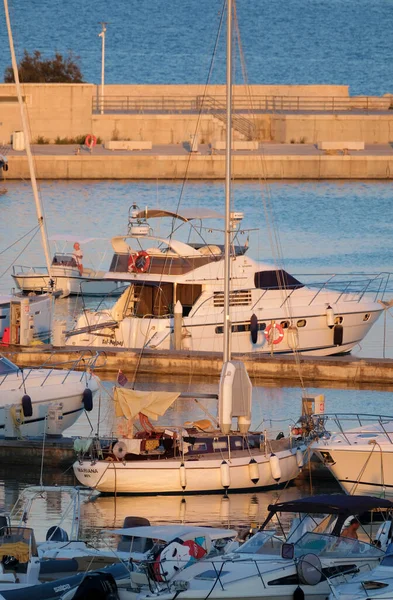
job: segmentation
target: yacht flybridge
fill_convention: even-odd
[[[86,309],[78,319],[73,330],[67,333],[67,345],[82,346],[167,349],[222,352],[223,342],[225,253],[222,245],[206,243],[204,236],[215,229],[205,227],[205,219],[223,219],[222,215],[211,210],[191,209],[179,213],[158,209],[140,209],[134,204],[130,210],[128,234],[112,238],[114,253],[109,271],[104,279],[123,282],[128,286],[113,307],[95,311]],[[289,353],[294,350],[309,355],[321,356],[348,352],[362,340],[384,309],[377,301],[377,294],[384,289],[383,276],[357,278],[350,282],[332,277],[321,285],[308,287],[284,270],[265,263],[257,262],[247,255],[248,240],[241,244],[241,237],[247,233],[241,227],[242,213],[231,212],[230,304],[232,353]],[[172,225],[168,236],[160,236],[152,226],[152,220],[159,217],[169,219]],[[189,235],[181,235],[184,226],[189,226]],[[198,241],[191,241],[191,234],[198,234]]]

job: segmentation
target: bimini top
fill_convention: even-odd
[[[393,509],[393,503],[387,499],[383,499],[371,496],[353,496],[341,494],[328,494],[309,497],[292,501],[274,504],[268,506],[268,510],[272,513],[283,512],[294,512],[314,514],[319,513],[343,515],[348,515],[361,514],[368,511],[383,509]]]
[[[139,537],[157,539],[167,542],[169,542],[178,538],[184,539],[193,537],[206,536],[212,540],[226,538],[230,538],[234,539],[237,535],[237,531],[229,529],[204,527],[203,526],[173,525],[153,526],[143,526],[117,529],[113,530],[109,530],[110,533],[129,537]]]
[[[169,217],[178,219],[186,222],[197,219],[203,220],[202,219],[214,218],[225,219],[224,215],[214,210],[207,208],[197,208],[182,209],[181,213],[156,208],[140,210],[139,212],[133,215],[133,219],[146,219],[162,217]]]

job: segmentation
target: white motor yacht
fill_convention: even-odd
[[[46,435],[61,435],[63,431],[75,423],[84,410],[92,410],[94,398],[99,388],[99,379],[92,371],[85,368],[79,372],[76,368],[84,366],[81,358],[75,362],[72,369],[58,369],[48,365],[48,368],[20,368],[0,354],[0,437],[29,437]],[[90,368],[94,368],[93,361]]]
[[[340,413],[314,417],[319,421],[323,421],[323,426],[320,437],[311,443],[311,448],[333,475],[346,493],[353,494],[369,494],[385,496],[393,496],[393,416],[347,413]]]
[[[223,246],[206,242],[206,219],[219,219],[223,216],[209,209],[192,209],[176,212],[158,209],[140,209],[134,204],[130,211],[128,234],[112,238],[114,254],[106,280],[127,284],[125,291],[114,305],[97,311],[87,309],[79,316],[73,329],[67,333],[67,345],[100,347],[145,348],[161,350],[180,349],[195,351],[222,352],[223,343],[225,256]],[[231,213],[232,234],[230,272],[231,341],[233,353],[286,354],[295,350],[303,354],[319,356],[347,353],[362,340],[383,311],[383,307],[377,301],[383,276],[370,277],[358,276],[349,281],[337,276],[316,285],[307,286],[290,274],[267,263],[258,262],[247,256],[247,243],[239,244],[242,213]],[[153,228],[152,219],[170,219],[172,226],[168,237],[159,237],[162,227]],[[188,229],[182,236],[183,227]]]
[[[170,600],[175,596],[180,599],[196,599],[217,598],[231,600],[238,598],[277,600],[292,600],[298,598],[325,600],[332,588],[360,572],[369,573],[383,557],[388,540],[383,538],[383,549],[378,547],[382,529],[391,524],[389,511],[386,521],[374,522],[374,531],[365,523],[375,519],[375,512],[382,510],[392,511],[393,506],[390,501],[365,496],[321,495],[269,506],[270,513],[258,532],[235,551],[212,559],[207,558],[191,565],[165,580],[145,564],[145,580],[137,573],[131,573],[131,584],[128,590],[119,589],[120,600],[156,598]],[[355,514],[363,524],[364,532],[354,539],[340,535],[346,520]],[[284,535],[289,513],[295,513],[288,535]],[[270,529],[274,517],[279,524],[275,530]],[[164,562],[162,568],[169,572],[168,563]]]

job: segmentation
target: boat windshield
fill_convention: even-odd
[[[321,557],[334,558],[346,557],[350,556],[352,557],[377,558],[383,556],[384,552],[375,546],[362,541],[346,537],[340,537],[324,534],[319,534],[308,532],[297,541],[295,545],[295,557],[298,558],[306,554],[311,553],[315,554]]]
[[[243,554],[263,554],[280,556],[283,540],[275,535],[275,531],[269,531],[267,532],[259,532],[252,537],[235,551],[236,553]]]
[[[6,375],[12,373],[17,373],[19,370],[19,368],[5,357],[0,357],[0,376],[2,375]]]

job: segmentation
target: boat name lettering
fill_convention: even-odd
[[[78,471],[82,473],[98,473],[98,471],[97,469],[89,468],[82,468],[78,467]]]
[[[71,585],[69,584],[63,584],[63,585],[56,587],[53,588],[53,589],[55,593],[67,591],[67,590],[71,589]]]
[[[107,345],[118,346],[124,346],[124,341],[119,341],[112,339],[108,338],[104,338],[103,340],[103,344]]]

